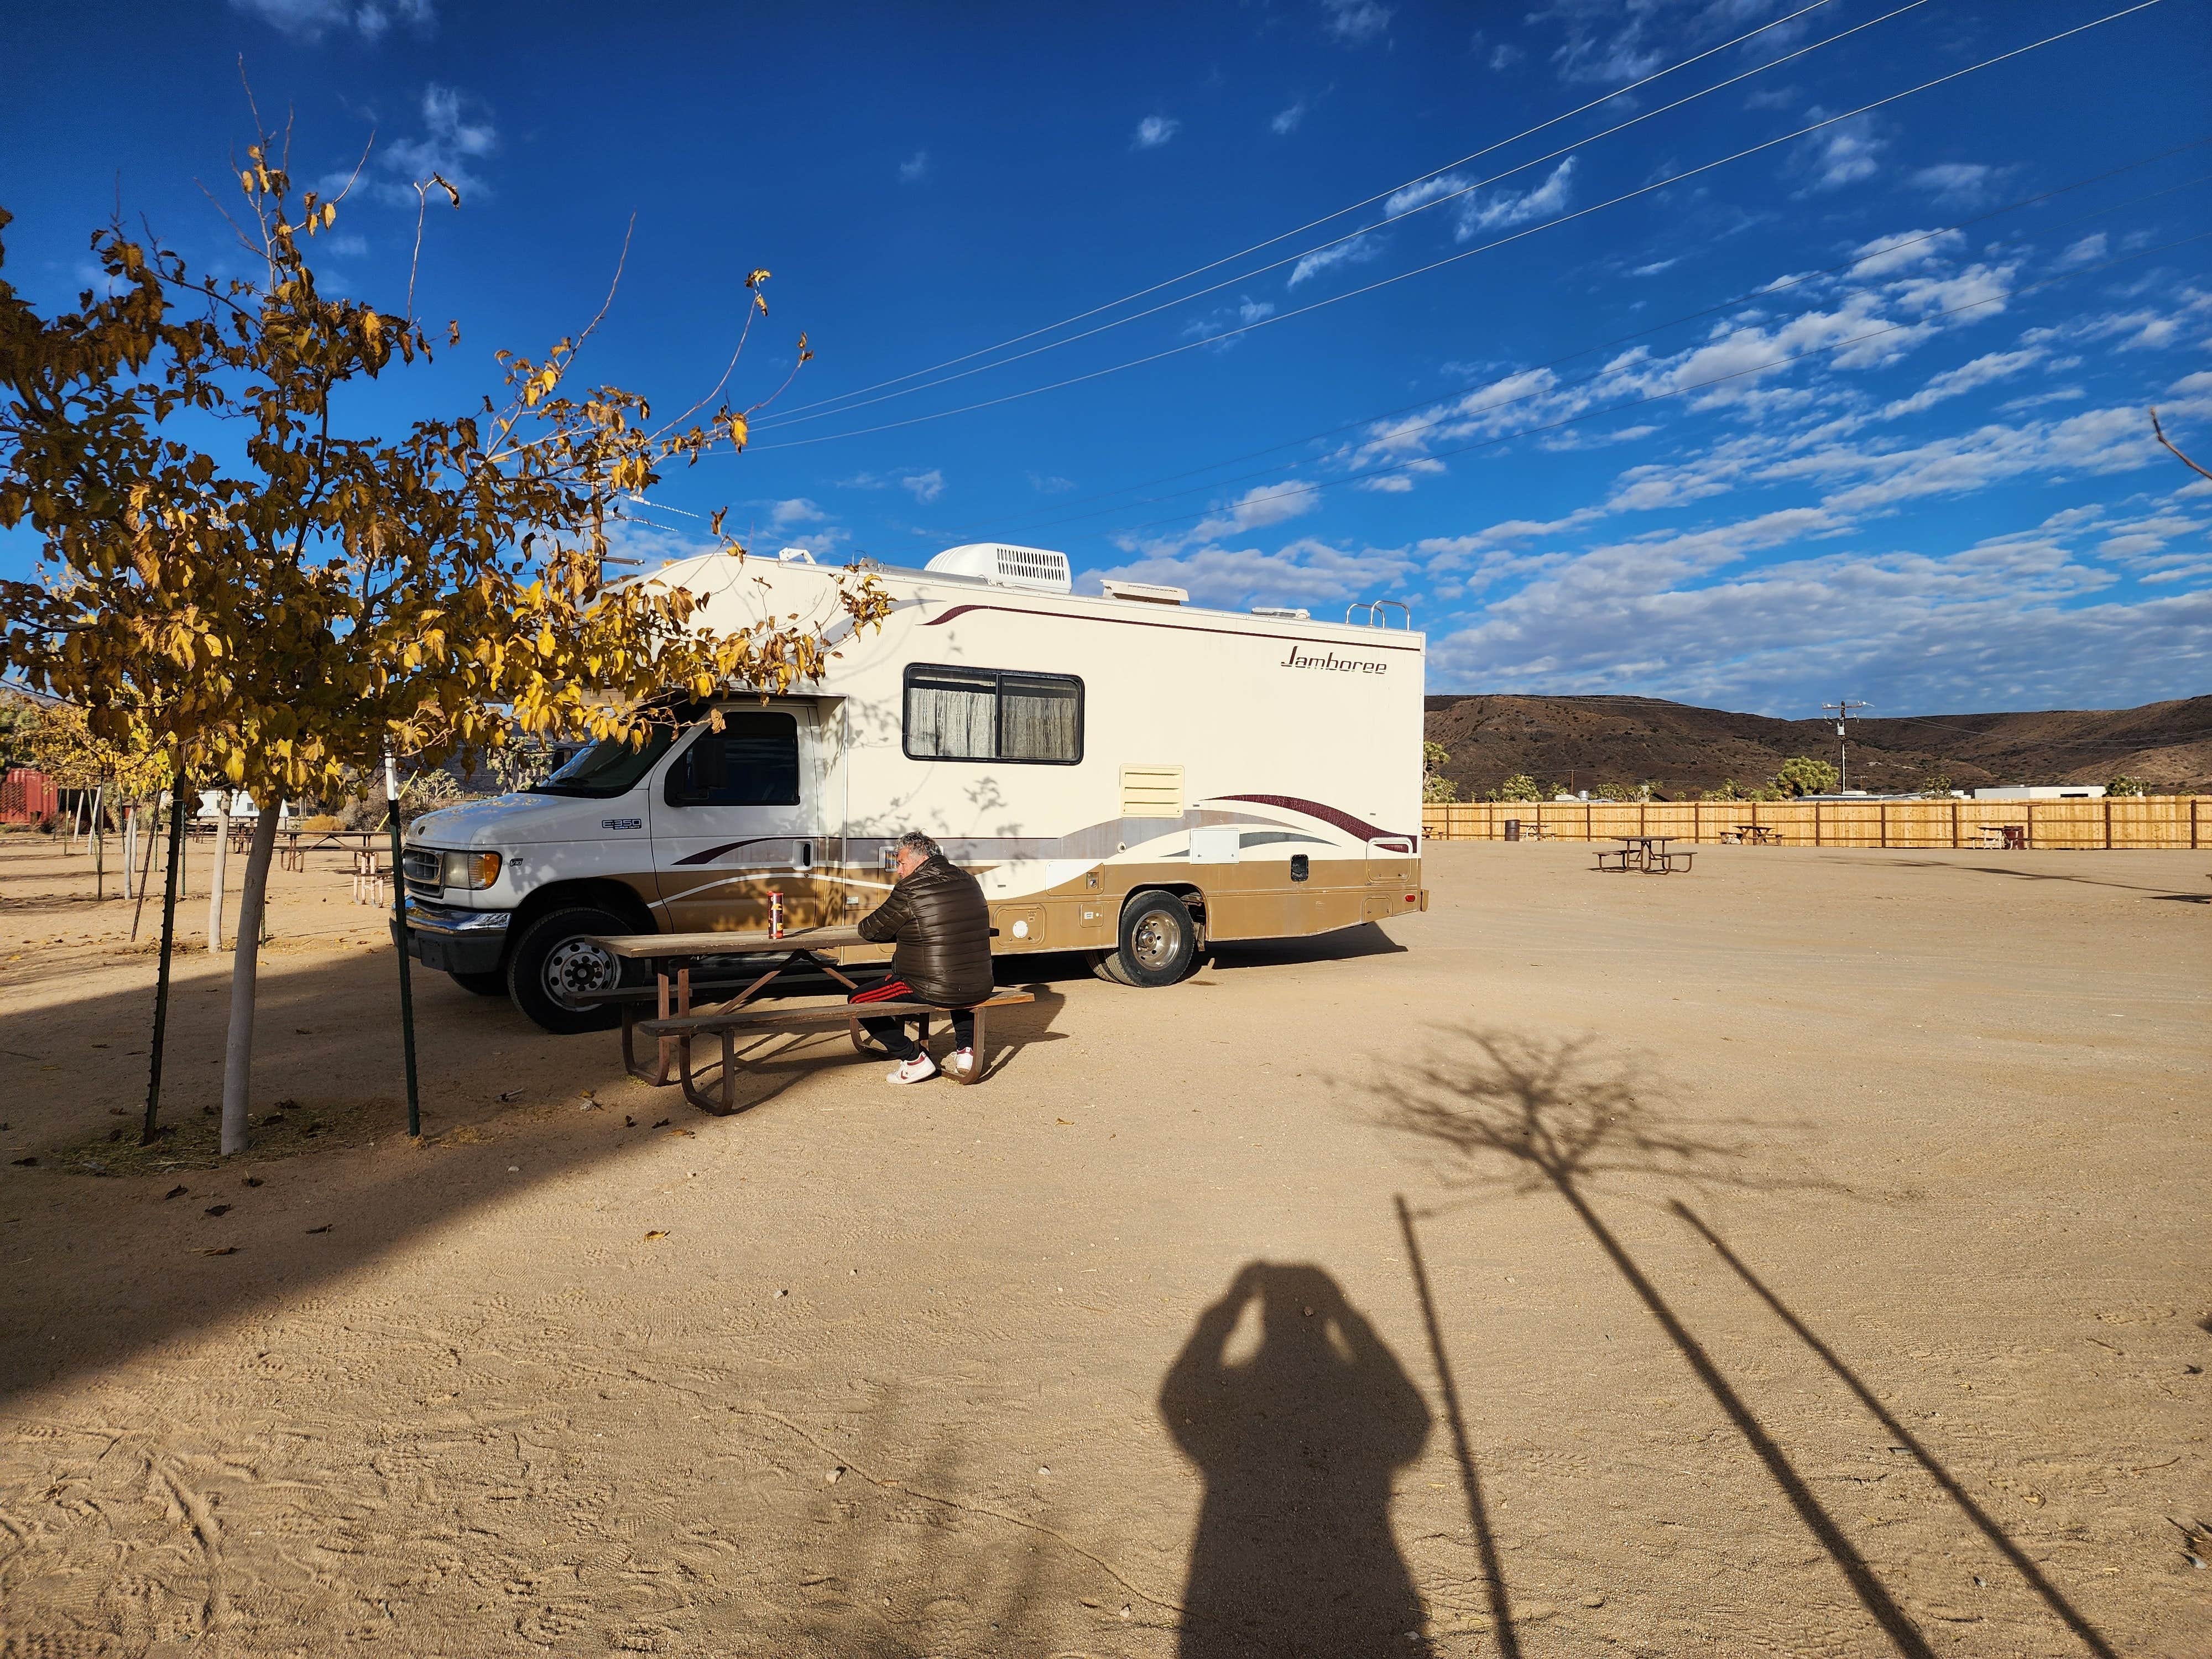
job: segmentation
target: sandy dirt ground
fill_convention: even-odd
[[[339,858],[278,878],[255,1081],[258,1150],[221,1166],[209,1154],[229,961],[198,948],[204,897],[187,900],[161,1146],[136,1152],[154,958],[50,841],[2,837],[0,860],[0,1655],[2197,1655],[2212,1654],[2212,1496],[2207,1060],[2212,1060],[2212,854],[1902,854],[1710,848],[1687,876],[1596,875],[1578,845],[1432,845],[1429,914],[1299,945],[1222,950],[1182,987],[1133,992],[1050,958],[1002,963],[1039,1000],[1006,1017],[988,1081],[894,1091],[838,1036],[763,1056],[741,1115],[712,1119],[623,1077],[611,1034],[557,1040],[434,974],[418,980],[427,1139],[404,1137],[392,961],[379,915],[350,904]]]

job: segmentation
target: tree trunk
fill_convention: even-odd
[[[221,1152],[228,1157],[246,1148],[258,960],[267,882],[278,830],[278,815],[264,806],[256,821],[241,889],[241,915],[236,937],[221,1121]]]
[[[210,954],[219,953],[222,945],[227,854],[230,829],[229,805],[231,793],[227,786],[222,789],[222,803],[217,809],[207,927],[207,949]]]

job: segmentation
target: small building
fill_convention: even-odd
[[[2007,786],[1977,787],[1972,793],[1972,799],[1979,801],[2018,801],[2061,799],[2101,799],[2106,793],[2106,786],[2099,784],[2061,784],[2043,786]]]

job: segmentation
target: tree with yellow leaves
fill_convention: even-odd
[[[277,138],[264,135],[237,175],[246,208],[236,223],[260,266],[254,282],[195,276],[178,253],[111,227],[91,239],[108,291],[82,293],[76,311],[46,318],[0,280],[0,526],[28,523],[43,543],[39,580],[0,582],[0,668],[82,706],[96,738],[179,756],[186,776],[228,780],[264,802],[328,791],[396,756],[431,764],[456,750],[497,749],[513,736],[644,741],[670,688],[783,690],[820,675],[831,653],[820,629],[772,619],[720,634],[693,625],[698,597],[653,580],[605,580],[610,523],[669,465],[745,444],[750,411],[729,406],[655,426],[644,398],[611,386],[570,387],[581,337],[560,342],[539,362],[499,354],[506,389],[464,416],[416,421],[391,440],[356,430],[345,399],[363,381],[430,358],[433,340],[412,313],[397,314],[321,292],[308,254],[343,199],[295,193]],[[222,1147],[246,1146],[260,916],[278,823],[274,810],[259,813],[244,878],[225,1073]],[[845,619],[872,626],[888,606],[880,587],[856,574],[841,586]],[[745,277],[749,331],[768,272]]]

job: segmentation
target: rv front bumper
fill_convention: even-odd
[[[480,973],[494,971],[501,965],[512,911],[480,911],[428,903],[411,897],[407,902],[407,950],[427,968],[453,973]]]

